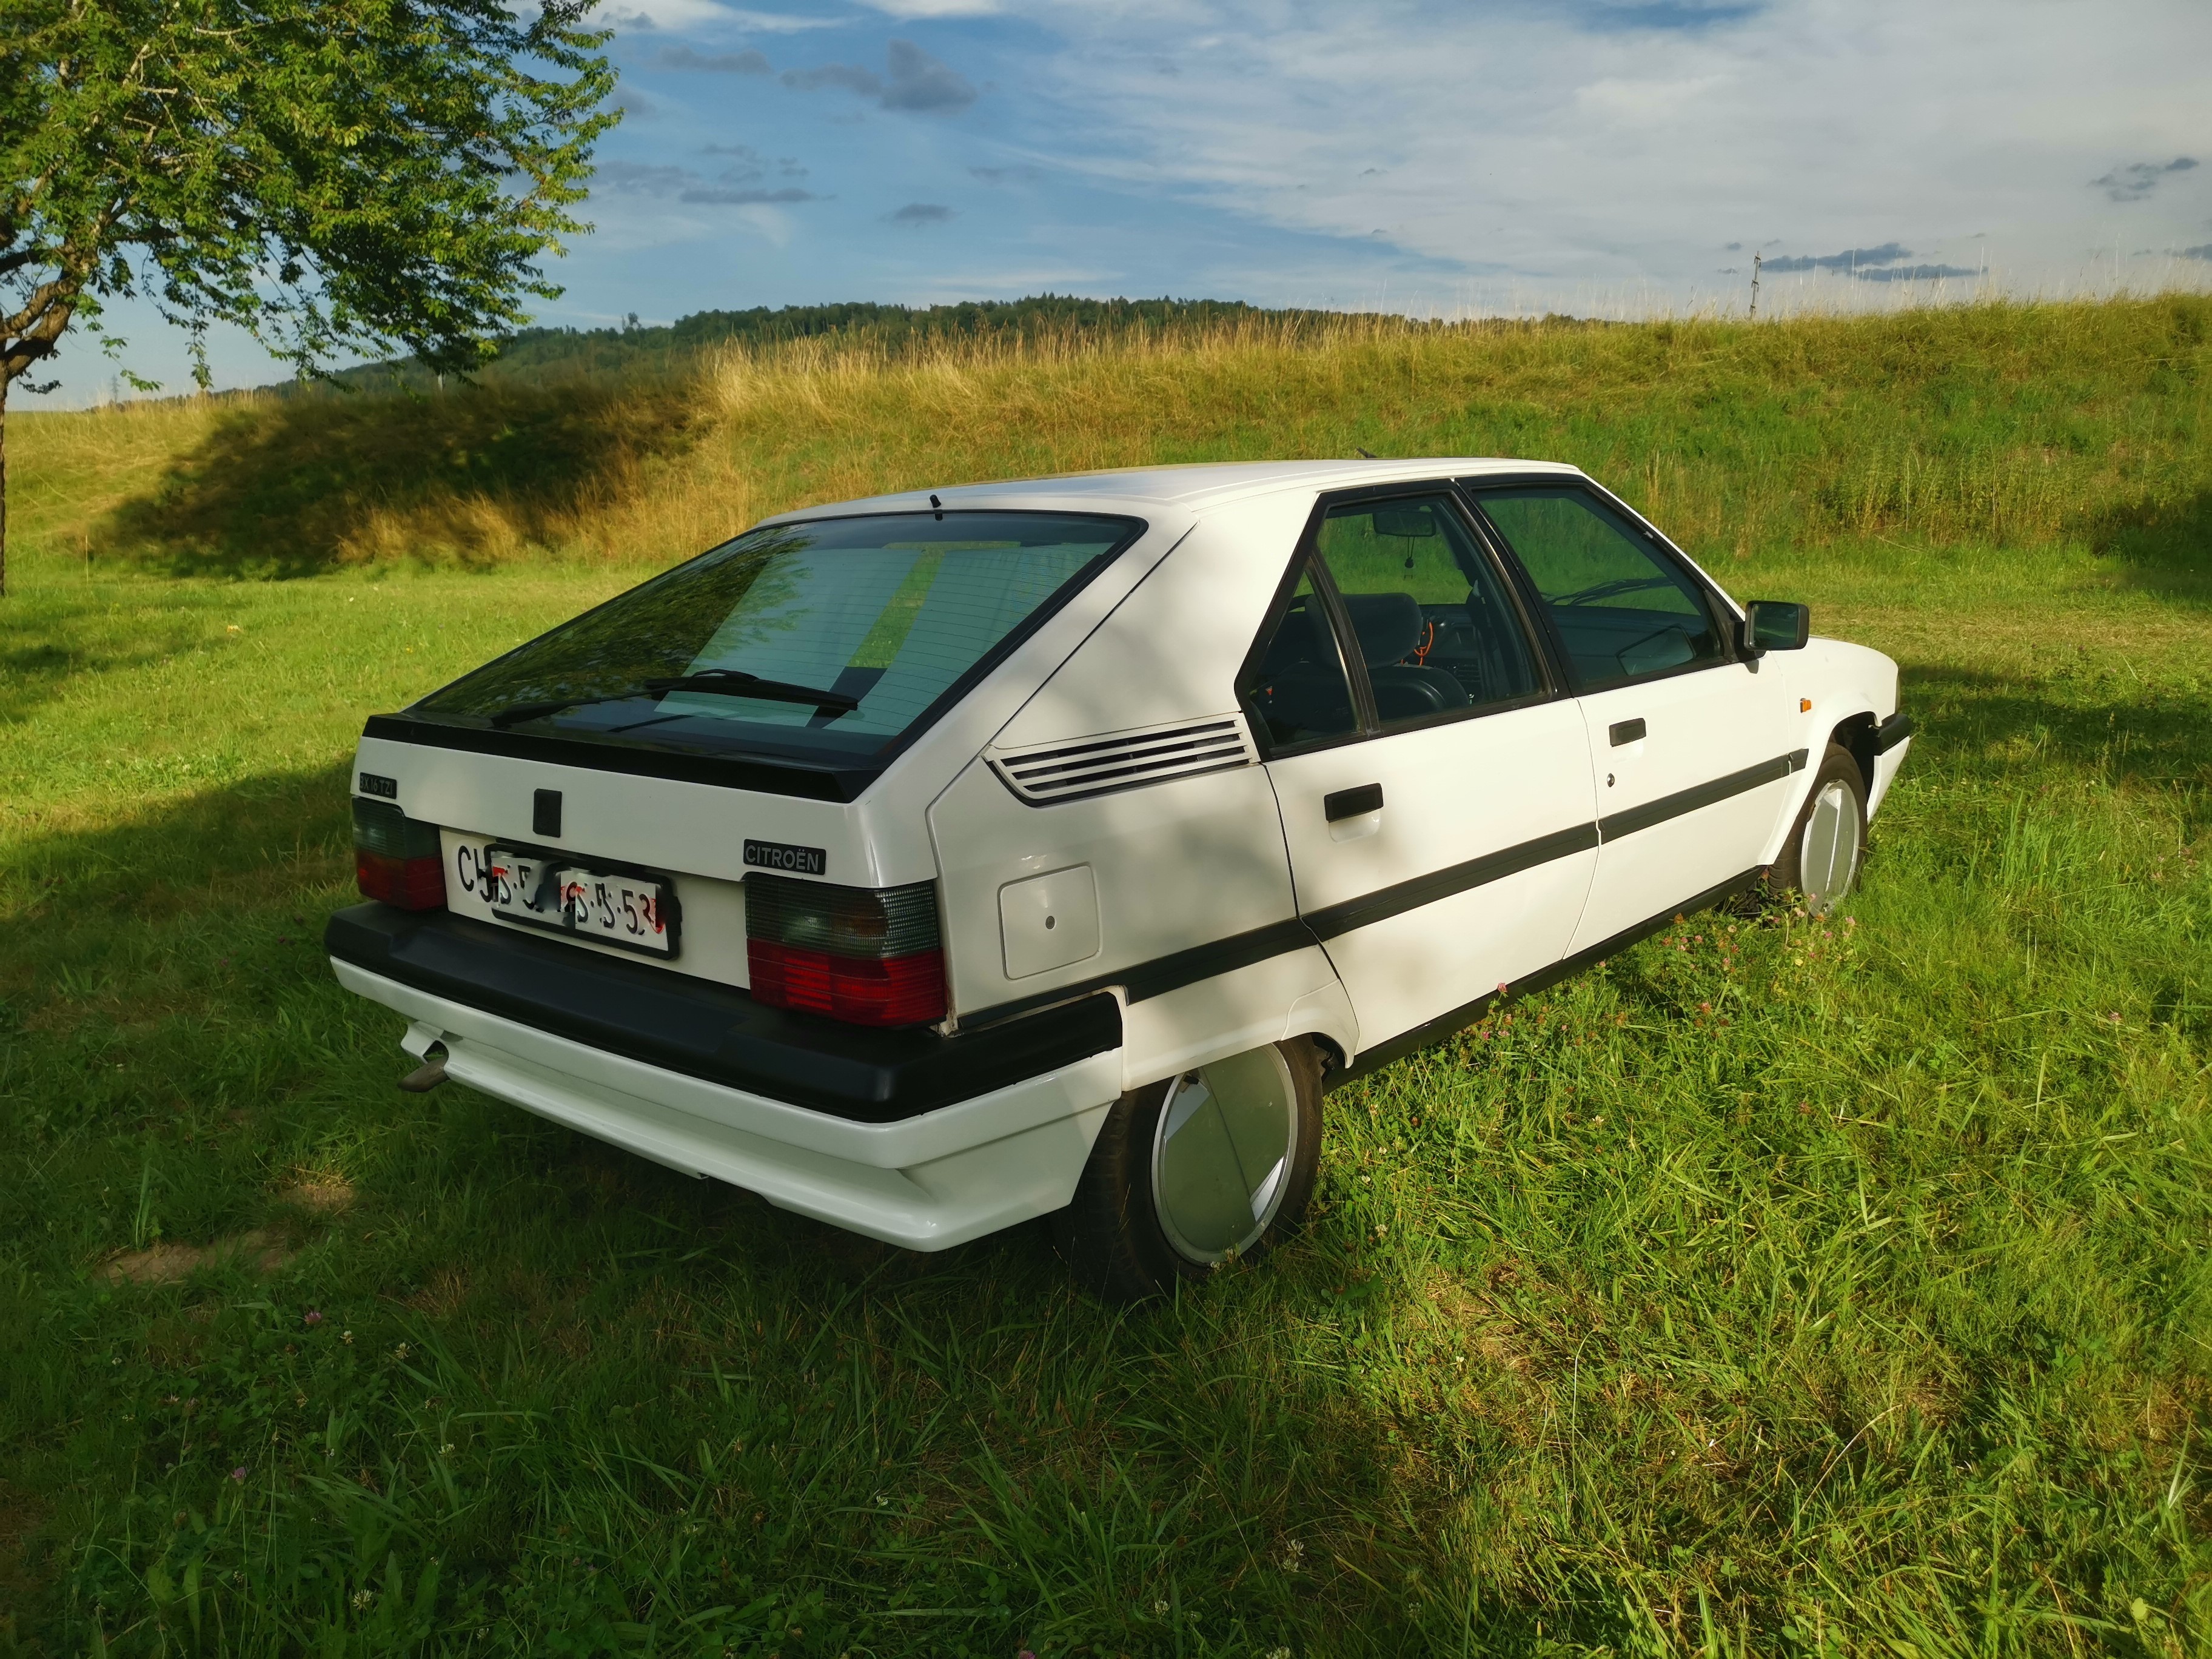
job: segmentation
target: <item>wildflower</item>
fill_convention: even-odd
[[[366,1589],[356,1591],[351,1598],[352,1606],[357,1610],[364,1610],[371,1604],[373,1598],[372,1593]]]
[[[341,1341],[349,1346],[354,1339],[354,1334],[349,1329],[342,1333]]]
[[[1152,1613],[1155,1618],[1165,1618],[1170,1611],[1170,1604],[1164,1600],[1156,1599],[1152,1605]]]
[[[231,1473],[230,1478],[235,1482],[242,1484],[249,1473],[246,1466],[237,1466]]]
[[[319,1310],[310,1309],[304,1315],[304,1322],[310,1326],[318,1325],[324,1322],[324,1316]]]
[[[408,1356],[410,1351],[410,1344],[403,1340],[396,1347],[394,1351],[394,1358],[400,1360],[404,1360]]]
[[[1294,1574],[1300,1570],[1304,1550],[1302,1542],[1294,1539],[1285,1543],[1283,1553],[1277,1563],[1284,1572]]]

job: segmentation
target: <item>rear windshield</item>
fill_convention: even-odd
[[[745,754],[847,763],[874,760],[966,689],[1025,629],[1047,614],[1144,528],[1139,520],[1091,515],[949,511],[825,520],[763,527],[700,556],[538,638],[417,703],[413,716],[539,735],[707,754]]]

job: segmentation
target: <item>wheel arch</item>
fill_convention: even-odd
[[[1852,714],[1833,726],[1827,741],[1850,751],[1859,769],[1865,799],[1873,800],[1875,783],[1875,764],[1876,757],[1875,746],[1877,726],[1876,716],[1869,710]]]

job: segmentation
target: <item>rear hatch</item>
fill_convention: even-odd
[[[760,1000],[871,1024],[928,1024],[946,1012],[934,864],[923,818],[927,799],[854,805],[883,771],[1113,560],[1145,527],[1127,517],[1063,513],[951,511],[867,514],[768,526],[691,561],[524,645],[401,713],[371,720],[359,750],[355,807],[357,862],[364,893],[389,903],[749,990]]]

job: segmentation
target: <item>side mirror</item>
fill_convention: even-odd
[[[1802,604],[1777,601],[1753,601],[1747,604],[1741,632],[1746,655],[1756,655],[1770,650],[1793,650],[1805,647],[1809,639],[1809,608]]]

